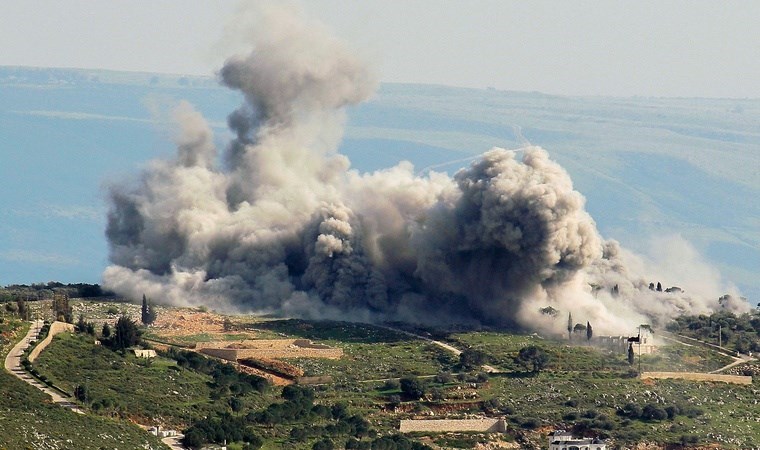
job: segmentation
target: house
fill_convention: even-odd
[[[549,450],[605,450],[607,449],[605,441],[600,439],[584,438],[574,438],[571,433],[564,430],[558,430],[549,434]]]
[[[141,358],[155,358],[157,355],[155,350],[149,349],[138,349],[134,348],[136,349],[131,349],[134,353],[136,357]]]

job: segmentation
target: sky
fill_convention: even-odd
[[[351,44],[372,64],[380,82],[405,82],[577,95],[760,98],[760,36],[755,25],[760,14],[760,2],[752,1],[542,1],[478,0],[462,1],[426,0],[302,0],[303,8]],[[0,7],[0,65],[91,68],[200,75],[213,75],[228,54],[224,29],[239,8],[238,1],[172,0],[101,2],[93,0],[32,0],[4,3]]]

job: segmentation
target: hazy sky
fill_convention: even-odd
[[[631,1],[383,0],[303,0],[308,11],[353,44],[374,65],[380,81],[417,82],[565,94],[730,97],[760,97],[760,35],[757,31],[760,1]],[[0,8],[0,65],[22,65],[95,68],[193,74],[212,74],[226,54],[220,43],[225,25],[238,6],[238,2],[199,0],[104,1],[86,0],[5,1]]]

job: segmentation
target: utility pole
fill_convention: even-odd
[[[719,347],[722,347],[722,326],[723,325],[719,324]]]

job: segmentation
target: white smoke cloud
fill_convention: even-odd
[[[669,272],[644,263],[601,238],[568,174],[540,148],[530,147],[518,152],[495,148],[453,177],[437,173],[417,177],[410,163],[363,175],[351,169],[346,157],[335,152],[343,132],[344,107],[368,99],[375,84],[365,65],[322,27],[291,7],[266,6],[243,14],[256,25],[246,35],[252,50],[228,59],[220,73],[222,83],[242,93],[246,102],[229,116],[228,123],[235,136],[219,156],[207,121],[188,104],[183,103],[175,110],[177,155],[173,160],[152,162],[133,185],[115,184],[111,189],[107,231],[112,265],[104,272],[105,285],[132,298],[145,294],[168,303],[187,305],[207,304],[224,310],[277,312],[308,317],[327,317],[366,321],[390,319],[498,324],[561,331],[566,323],[539,313],[539,308],[550,305],[593,323],[598,332],[618,331],[632,324],[662,320],[684,311],[701,311],[716,307],[718,283],[705,288],[712,301],[690,291],[684,294],[649,291],[647,280]],[[704,271],[696,275],[705,282],[716,278]],[[672,279],[684,280],[683,274],[673,273]]]

